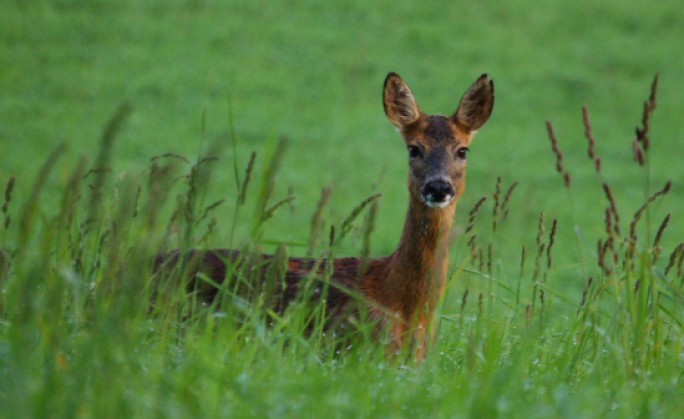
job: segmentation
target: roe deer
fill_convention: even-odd
[[[394,353],[407,344],[418,360],[422,359],[433,334],[429,331],[434,311],[444,291],[448,260],[448,236],[454,218],[456,202],[465,187],[466,157],[469,145],[475,133],[490,118],[494,101],[493,81],[485,74],[478,78],[464,94],[455,112],[450,116],[423,114],[407,84],[396,73],[389,73],[384,81],[383,100],[386,117],[401,133],[408,150],[409,172],[408,177],[409,203],[404,227],[399,244],[393,253],[385,257],[366,259],[350,257],[319,261],[308,258],[281,258],[271,255],[245,256],[234,250],[220,249],[203,251],[195,250],[183,255],[194,261],[189,269],[195,280],[188,286],[204,300],[211,301],[217,294],[217,289],[198,277],[199,272],[219,284],[236,273],[235,265],[253,265],[250,278],[262,280],[276,268],[283,284],[274,303],[276,312],[281,312],[296,296],[302,281],[316,268],[316,273],[331,272],[331,283],[326,298],[328,313],[332,321],[350,305],[351,296],[345,289],[352,289],[369,301],[367,312],[389,336],[388,352]],[[179,255],[178,251],[156,257],[156,269],[177,265]]]

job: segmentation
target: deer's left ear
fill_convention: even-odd
[[[452,116],[452,120],[457,124],[472,132],[476,131],[487,122],[492,112],[494,103],[494,87],[493,82],[487,74],[482,74],[468,89],[463,96],[457,109]]]
[[[421,117],[421,111],[409,87],[401,78],[397,73],[389,73],[385,79],[383,91],[383,99],[384,109],[387,117],[397,128],[402,129],[415,122]]]

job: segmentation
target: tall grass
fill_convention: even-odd
[[[469,271],[486,280],[486,285],[480,285],[479,301],[473,311],[495,330],[505,321],[506,335],[521,327],[526,330],[534,330],[532,336],[527,332],[522,335],[526,339],[534,338],[538,344],[535,362],[547,369],[557,368],[568,380],[568,385],[584,385],[589,378],[603,380],[607,388],[614,388],[617,382],[646,389],[658,382],[665,388],[675,389],[684,373],[681,357],[682,353],[684,312],[681,304],[684,276],[682,269],[682,242],[667,250],[662,248],[661,241],[671,225],[672,212],[660,220],[654,220],[651,211],[653,205],[664,198],[673,188],[669,180],[665,185],[655,186],[650,183],[649,134],[650,117],[656,106],[658,76],[652,83],[650,97],[645,101],[642,120],[633,142],[634,162],[644,168],[644,200],[631,217],[627,217],[619,210],[618,195],[601,173],[602,160],[595,153],[596,141],[592,132],[588,109],[583,109],[583,121],[591,165],[589,169],[596,172],[597,190],[604,194],[603,201],[590,208],[581,208],[597,212],[605,219],[604,231],[597,234],[595,250],[587,255],[578,265],[586,273],[584,290],[574,296],[571,292],[572,288],[553,278],[560,278],[553,265],[553,249],[558,225],[575,221],[554,219],[550,223],[545,212],[540,213],[534,250],[522,246],[519,278],[514,282],[504,268],[493,271],[492,264],[498,259],[494,253],[504,242],[508,247],[514,243],[497,235],[497,223],[500,219],[501,179],[498,180],[493,197],[493,212],[489,243],[481,243],[481,235],[473,225],[473,219],[484,202],[484,198],[473,207],[464,239],[470,248]],[[563,162],[563,154],[551,122],[546,122],[561,185],[568,189],[568,204],[573,205],[573,187],[570,174]],[[579,226],[574,226],[578,245],[582,247],[588,242]],[[483,311],[483,294],[490,299],[490,312]],[[459,310],[463,313],[470,290],[466,290]],[[679,231],[670,231],[678,240]],[[463,326],[462,314],[456,316]],[[499,308],[492,313],[491,306]]]
[[[372,326],[362,316],[348,324],[355,332],[343,339],[324,327],[325,306],[310,303],[318,288],[330,285],[326,278],[310,277],[302,297],[283,313],[274,312],[271,297],[283,272],[278,270],[290,252],[285,244],[276,244],[273,283],[259,287],[246,272],[233,284],[220,284],[217,302],[204,306],[189,290],[184,281],[190,262],[182,263],[164,283],[155,282],[152,262],[159,252],[205,247],[217,229],[237,232],[236,224],[253,220],[247,237],[230,236],[232,246],[252,253],[273,245],[263,238],[271,215],[284,209],[293,196],[276,197],[274,185],[286,142],[276,141],[260,175],[256,170],[257,154],[233,168],[239,194],[209,203],[205,192],[216,160],[214,148],[192,160],[172,154],[154,157],[143,174],[115,176],[109,169],[116,133],[125,125],[128,108],[122,106],[103,130],[100,155],[91,166],[85,158],[71,168],[58,202],[45,202],[41,194],[65,150],[60,147],[48,156],[31,186],[23,176],[7,179],[2,210],[0,265],[0,404],[5,417],[294,416],[343,416],[602,417],[643,416],[679,417],[681,408],[684,343],[682,301],[684,281],[684,243],[662,249],[663,236],[675,233],[675,213],[656,220],[652,207],[678,186],[650,184],[649,123],[657,99],[655,81],[633,144],[635,163],[644,166],[644,202],[630,217],[620,203],[620,195],[602,175],[601,166],[612,163],[597,156],[588,112],[585,108],[582,119],[589,146],[590,170],[595,170],[600,203],[590,209],[606,221],[596,239],[586,239],[578,226],[574,242],[582,255],[580,287],[566,285],[554,262],[562,227],[575,221],[554,218],[554,208],[538,208],[538,228],[526,237],[512,236],[506,226],[517,212],[516,183],[499,178],[490,196],[481,198],[469,212],[465,229],[456,237],[447,294],[440,312],[437,341],[424,363],[385,358],[382,344],[371,340]],[[328,226],[323,216],[330,191],[326,189],[312,212],[309,243],[293,248],[319,259],[339,255],[341,241],[358,238],[363,256],[371,255],[371,240],[379,195],[374,195],[348,209],[349,215]],[[562,142],[548,123],[560,178],[558,186],[567,188],[570,202],[575,188],[563,157]],[[232,201],[234,217],[226,222],[216,215],[217,208]],[[16,202],[14,192],[18,187],[31,190],[24,202]],[[519,254],[519,261],[509,265],[504,254]],[[458,294],[456,284],[466,284]]]

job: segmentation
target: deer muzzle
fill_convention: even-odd
[[[421,193],[422,200],[429,208],[441,208],[445,207],[451,203],[455,196],[455,192],[452,184],[449,180],[442,178],[438,178],[427,181],[423,187]]]

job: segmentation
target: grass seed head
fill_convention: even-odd
[[[538,225],[538,231],[537,235],[536,240],[537,245],[540,246],[542,245],[542,239],[544,232],[544,221],[545,215],[543,211],[540,213]]]
[[[660,244],[663,234],[669,223],[671,217],[671,213],[668,213],[661,223],[659,227],[654,240],[653,246],[654,262],[659,256],[661,251]]]
[[[4,215],[4,225],[5,229],[8,229],[11,223],[11,218],[8,210],[9,208],[9,204],[11,201],[12,196],[12,192],[14,188],[15,182],[15,178],[13,175],[9,180],[6,186],[4,194],[4,201],[1,210]]]
[[[487,198],[488,197],[484,196],[479,199],[475,205],[470,211],[469,213],[468,224],[466,228],[465,233],[467,233],[471,231],[475,226],[475,222],[476,220],[477,214]]]
[[[613,233],[612,216],[612,212],[610,208],[609,207],[605,209],[604,214],[605,226],[605,230],[608,236],[612,237]]]
[[[557,230],[557,219],[554,218],[551,231],[549,235],[549,243],[547,249],[547,268],[550,269],[552,265],[552,253],[551,253],[555,240],[555,238]]]
[[[577,312],[579,312],[581,308],[585,306],[588,294],[590,290],[593,281],[593,277],[589,277],[587,281],[586,285],[582,293],[582,299],[581,297],[580,307]]]
[[[670,271],[675,265],[679,258],[679,269],[681,272],[682,256],[684,253],[684,242],[680,242],[675,248],[670,255],[669,259],[668,264],[665,269],[665,275],[668,275]]]
[[[634,161],[636,161],[642,167],[645,163],[644,154],[639,143],[639,133],[637,130],[637,137],[633,139],[632,144],[632,148]]]
[[[2,206],[2,212],[7,214],[9,202],[10,203],[11,202],[12,192],[13,191],[16,179],[13,175],[8,181],[8,182],[5,189],[4,196],[4,202]]]
[[[492,231],[495,232],[497,228],[498,219],[498,215],[500,207],[500,203],[501,185],[502,180],[501,176],[497,176],[495,191],[493,195],[494,204],[493,208],[492,227]]]
[[[518,182],[513,182],[507,191],[502,202],[501,207],[503,209],[504,213],[503,219],[506,219],[508,215],[508,205],[510,201],[510,199],[514,191],[518,185]]]
[[[637,127],[636,130],[636,137],[635,141],[641,144],[644,152],[647,152],[650,146],[649,130],[650,128],[650,118],[657,105],[657,90],[659,78],[659,73],[656,73],[652,82],[649,97],[643,104],[642,123],[641,128]],[[642,152],[639,161],[641,165],[644,158]],[[638,159],[637,153],[635,151],[635,155]]]
[[[467,299],[469,294],[469,290],[470,289],[466,288],[463,294],[461,302],[461,306],[460,308],[462,313],[464,311],[467,303]]]
[[[565,185],[568,189],[571,184],[571,178],[569,173],[564,168],[562,163],[563,159],[563,154],[559,148],[558,141],[553,128],[551,121],[546,121],[547,132],[550,139],[553,151],[556,157],[556,170],[562,177]]]
[[[492,245],[493,244],[489,243],[487,249],[487,271],[491,276],[492,272],[492,268],[493,252]]]
[[[607,183],[603,183],[603,189],[610,205],[610,210],[613,216],[614,220],[613,227],[615,234],[620,235],[619,225],[620,217],[618,212],[617,207],[612,191],[610,187]]]
[[[238,200],[238,204],[243,205],[246,199],[248,187],[252,176],[254,165],[256,157],[256,152],[253,151],[250,156],[245,172],[245,177],[239,191]]]
[[[474,263],[478,258],[478,251],[476,243],[477,234],[473,234],[468,241],[467,245],[469,246],[470,250],[471,259],[471,263]]]
[[[520,272],[520,275],[521,279],[524,275],[524,271],[526,258],[526,248],[523,244],[521,252]]]
[[[665,185],[661,190],[656,192],[648,198],[646,202],[636,211],[634,216],[630,224],[630,236],[629,234],[630,241],[636,241],[636,226],[640,219],[644,211],[647,209],[650,204],[660,197],[666,194],[670,191],[671,185],[671,181],[668,181]]]
[[[591,128],[587,106],[583,106],[582,109],[583,122],[585,130],[585,135],[588,141],[588,155],[590,159],[596,159],[595,150],[595,140],[592,133]]]

